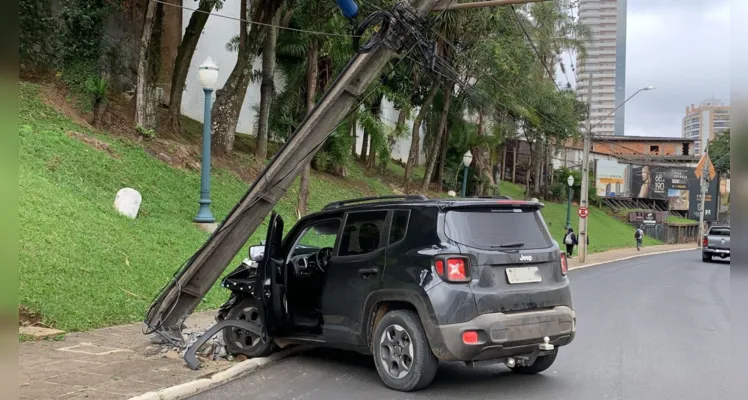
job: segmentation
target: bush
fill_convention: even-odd
[[[568,187],[566,184],[557,181],[550,185],[549,191],[550,191],[551,200],[559,202],[563,202],[567,201]]]

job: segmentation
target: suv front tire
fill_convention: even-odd
[[[438,361],[432,352],[422,325],[416,313],[409,310],[396,310],[387,313],[378,324],[372,338],[372,344],[374,360],[378,374],[384,383],[391,389],[405,392],[423,389],[432,382],[437,371]]]

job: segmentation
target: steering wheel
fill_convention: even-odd
[[[333,248],[326,247],[321,249],[315,255],[317,267],[323,272],[325,272],[324,268],[326,268],[332,255]]]

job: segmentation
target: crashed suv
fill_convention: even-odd
[[[233,292],[219,313],[219,320],[236,319],[251,323],[261,335],[235,327],[222,330],[229,352],[253,357],[266,356],[280,346],[307,344],[351,350],[373,355],[380,378],[390,388],[402,391],[418,390],[431,384],[439,361],[462,361],[471,366],[502,363],[519,374],[536,374],[549,368],[557,356],[558,348],[572,342],[575,336],[575,319],[565,256],[549,233],[540,212],[542,203],[501,199],[429,199],[423,196],[390,196],[337,202],[301,219],[283,238],[283,220],[275,213],[271,216],[265,245],[250,247],[250,257],[222,281],[222,286]]]

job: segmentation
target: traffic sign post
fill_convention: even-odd
[[[589,209],[586,207],[580,207],[578,210],[578,214],[580,218],[586,218],[589,214]]]

